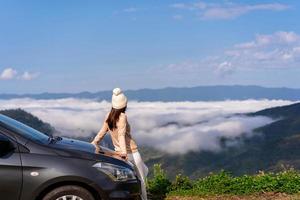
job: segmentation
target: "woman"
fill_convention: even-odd
[[[116,152],[121,158],[126,159],[133,163],[136,169],[137,174],[141,181],[142,191],[142,196],[141,196],[143,200],[147,200],[147,196],[146,189],[145,179],[148,173],[148,168],[144,163],[141,157],[136,144],[130,133],[130,126],[127,120],[127,117],[125,113],[127,106],[127,99],[126,97],[120,88],[116,88],[113,90],[112,101],[112,107],[110,113],[107,114],[102,127],[92,142],[96,147],[104,137],[107,132],[109,132]]]

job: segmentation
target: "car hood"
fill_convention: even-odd
[[[126,161],[115,155],[114,151],[111,150],[107,148],[100,146],[96,146],[90,143],[74,139],[64,138],[53,143],[48,145],[56,152],[54,153],[56,153],[61,156],[78,158],[91,160],[107,162],[112,163],[119,165],[126,165],[126,167],[130,166],[130,168],[132,168],[132,164]]]

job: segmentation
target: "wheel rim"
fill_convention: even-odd
[[[65,195],[63,196],[62,196],[56,199],[57,200],[83,200],[83,199],[75,195]]]

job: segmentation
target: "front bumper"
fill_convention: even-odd
[[[123,182],[114,182],[114,186],[110,189],[106,190],[103,190],[103,188],[100,189],[98,185],[93,185],[94,188],[98,188],[98,191],[100,195],[101,200],[118,200],[116,199],[123,200],[139,200],[141,199],[140,194],[141,196],[141,184],[139,180],[135,180]]]
[[[140,181],[137,179],[136,181],[132,181],[128,182],[119,183],[115,189],[116,190],[110,191],[109,195],[109,199],[121,199],[140,200],[141,188]]]

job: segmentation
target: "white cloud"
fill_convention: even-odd
[[[277,68],[298,67],[300,63],[300,54],[299,50],[300,44],[300,35],[294,32],[278,31],[274,33],[266,35],[257,35],[253,41],[244,42],[244,43],[237,44],[232,48],[226,51],[225,53],[233,64],[234,65],[239,68]]]
[[[25,71],[20,77],[21,80],[23,80],[27,81],[32,80],[38,77],[39,75],[39,73],[32,73]]]
[[[278,31],[272,34],[266,35],[261,34],[257,35],[256,34],[255,40],[248,42],[242,43],[235,45],[235,48],[240,49],[250,49],[263,47],[267,47],[273,45],[292,45],[296,43],[300,44],[299,43],[300,39],[300,36],[294,32],[290,31],[291,32],[283,31]]]
[[[212,119],[208,122],[204,122],[200,124],[192,124],[189,126],[184,127],[180,127],[176,125],[170,125],[166,127],[160,127],[154,128],[148,131],[141,130],[139,133],[139,140],[145,143],[164,151],[171,153],[185,153],[189,151],[199,151],[203,150],[210,151],[218,151],[222,150],[220,143],[220,138],[225,138],[233,140],[236,140],[243,135],[250,138],[253,134],[252,130],[256,128],[267,124],[272,122],[272,119],[264,117],[243,117],[241,116],[237,117],[226,117],[217,117]]]
[[[119,15],[123,13],[123,14],[128,13],[126,14],[134,13],[140,11],[140,9],[136,7],[128,7],[123,9],[117,10],[116,10],[112,13],[115,15]]]
[[[266,108],[291,104],[291,101],[273,100],[247,100],[243,101],[228,101],[206,102],[129,102],[128,109],[128,115],[129,121],[132,127],[132,135],[140,145],[149,145],[161,150],[173,153],[185,153],[189,151],[199,151],[203,150],[214,151],[221,151],[220,138],[226,138],[231,139],[233,143],[241,136],[251,137],[253,129],[272,122],[272,119],[264,117],[250,117],[242,115],[236,115],[236,113],[245,113],[257,111]],[[0,100],[0,109],[17,108],[22,108],[30,112],[53,125],[64,135],[69,137],[88,136],[98,131],[101,127],[105,115],[110,109],[110,102],[103,101],[99,102],[91,100],[77,99],[44,100],[22,99],[14,99],[12,100]]]
[[[181,15],[176,14],[178,15],[174,15],[171,17],[175,20],[182,20],[183,18],[183,16]]]
[[[217,56],[209,56],[198,60],[187,60],[180,62],[174,63],[176,62],[166,65],[167,66],[162,65],[152,68],[152,72],[155,73],[180,73],[182,76],[182,73],[203,73],[203,70],[211,70],[216,71],[216,67],[221,63],[225,61],[219,59],[221,58]]]
[[[267,69],[277,69],[298,68],[300,65],[300,36],[298,33],[291,31],[277,31],[271,34],[259,34],[255,35],[253,40],[248,41],[236,44],[229,48],[219,55],[209,56],[197,61],[187,61],[170,64],[163,68],[169,73],[197,73],[205,70],[210,72],[213,71],[217,75],[222,77],[234,74],[237,71],[249,71]],[[157,71],[162,72],[161,66]]]
[[[177,3],[169,5],[173,8],[180,9],[194,10],[198,10],[199,9],[201,10],[207,8],[208,4],[204,2],[197,2],[195,3]]]
[[[123,12],[127,12],[130,13],[131,12],[135,12],[139,10],[135,7],[130,7],[128,8],[123,9]]]
[[[216,73],[221,76],[225,76],[234,72],[234,69],[231,62],[228,62],[227,61],[220,63],[217,67],[216,69]]]
[[[180,9],[184,9],[188,7],[185,7],[188,5],[184,3],[174,3],[176,4],[172,4],[171,7]]]
[[[195,2],[197,3],[180,3],[172,4],[171,7],[177,9],[188,10],[193,12],[201,18],[199,19],[206,20],[223,20],[234,19],[240,16],[256,11],[282,11],[288,9],[289,7],[288,5],[279,3],[257,4],[248,5],[246,4],[237,4],[228,2],[222,3],[224,4],[200,2]]]
[[[14,78],[27,81],[32,80],[38,77],[39,75],[39,73],[32,73],[27,71],[23,72],[20,76],[16,76],[18,75],[18,71],[12,68],[7,68],[3,70],[0,75],[0,80],[7,80],[16,79]]]
[[[17,71],[15,69],[11,68],[7,68],[5,69],[4,69],[0,75],[0,80],[9,80],[15,78],[16,74],[17,76]]]
[[[201,16],[202,19],[233,19],[251,12],[256,11],[262,10],[279,11],[285,10],[289,7],[283,4],[273,3],[271,4],[267,4],[247,5],[237,5],[231,4],[230,6],[220,7],[212,7],[204,11],[202,15]]]

